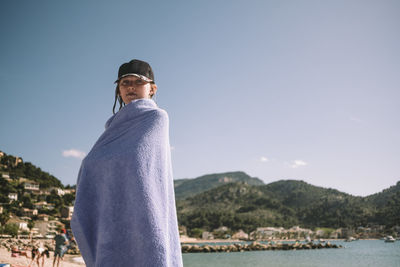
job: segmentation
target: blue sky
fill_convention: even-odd
[[[105,122],[112,114],[114,83],[119,65],[134,58],[146,60],[152,65],[158,89],[155,101],[169,113],[174,178],[192,178],[209,173],[243,171],[268,183],[282,179],[300,179],[315,185],[333,188],[356,195],[368,195],[393,185],[400,180],[400,49],[400,1],[377,1],[107,1],[0,1],[0,64],[1,112],[0,149],[6,153],[20,156],[56,176],[65,184],[75,184],[82,156],[88,152],[103,131]]]

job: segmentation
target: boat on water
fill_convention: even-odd
[[[346,242],[350,242],[358,240],[357,239],[351,236],[349,238],[344,241]]]
[[[397,240],[392,237],[394,236],[386,236],[385,238],[385,242],[394,242]]]

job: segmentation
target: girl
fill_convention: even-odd
[[[157,91],[152,69],[148,63],[140,60],[132,60],[121,65],[119,69],[113,109],[114,114],[106,123],[105,130],[86,157],[82,161],[78,176],[76,197],[71,227],[81,253],[87,266],[182,266],[182,260],[175,203],[169,139],[169,119],[166,111],[158,107],[153,98]],[[120,104],[118,113],[114,113],[117,100]]]

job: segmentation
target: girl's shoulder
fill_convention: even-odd
[[[160,108],[156,108],[150,112],[152,117],[153,117],[154,121],[162,122],[164,124],[168,124],[169,122],[169,117],[167,111],[164,111],[166,110]]]

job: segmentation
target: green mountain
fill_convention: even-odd
[[[182,179],[174,180],[175,193],[176,199],[183,199],[211,189],[229,183],[239,182],[243,182],[250,185],[261,185],[265,184],[258,178],[251,177],[243,172],[239,171],[237,172],[231,172],[211,174],[206,175],[202,176],[192,179]]]
[[[264,185],[254,186],[242,182],[230,183],[208,190],[193,196],[177,200],[178,217],[180,224],[184,225],[189,229],[201,228],[207,230],[215,229],[223,225],[235,230],[242,229],[246,231],[252,231],[258,227],[269,226],[278,226],[289,227],[296,225],[309,228],[322,227],[336,228],[365,226],[376,224],[391,226],[400,224],[400,190],[393,189],[382,192],[377,199],[386,198],[386,206],[380,210],[376,208],[377,204],[370,200],[371,197],[359,197],[344,193],[334,189],[313,186],[303,181],[289,180],[283,180]]]
[[[321,200],[321,199],[328,198],[336,199],[340,200],[350,196],[351,195],[346,194],[334,189],[328,189],[320,187],[314,186],[303,181],[299,180],[281,180],[279,181],[273,182],[267,185],[263,189],[265,191],[274,193],[276,198],[280,200],[284,204],[293,208],[299,209]]]
[[[281,202],[275,199],[273,193],[266,193],[260,188],[263,186],[255,186],[247,184],[243,182],[236,182],[223,185],[182,200],[177,201],[178,220],[181,225],[185,225],[188,229],[201,228],[211,230],[223,225],[235,230],[242,229],[246,231],[253,230],[258,226],[292,226],[298,223],[295,212],[290,208],[285,207]]]
[[[397,184],[386,189],[385,189],[381,192],[373,194],[367,197],[366,199],[377,207],[380,208],[381,208],[387,205],[387,202],[400,192],[400,180]]]
[[[400,225],[400,180],[396,185],[390,187],[390,188],[386,189],[381,192],[366,197],[366,200],[371,203],[374,207],[376,211],[374,219],[377,223],[391,227],[391,226]]]
[[[311,185],[303,181],[289,180],[281,180],[265,186],[264,190],[274,193],[277,199],[284,205],[291,208],[296,211],[297,217],[303,226],[312,227],[320,226],[325,227],[346,227],[358,225],[366,225],[368,218],[373,217],[374,211],[373,207],[362,197],[353,196],[349,194],[341,192],[335,189],[319,187]]]

